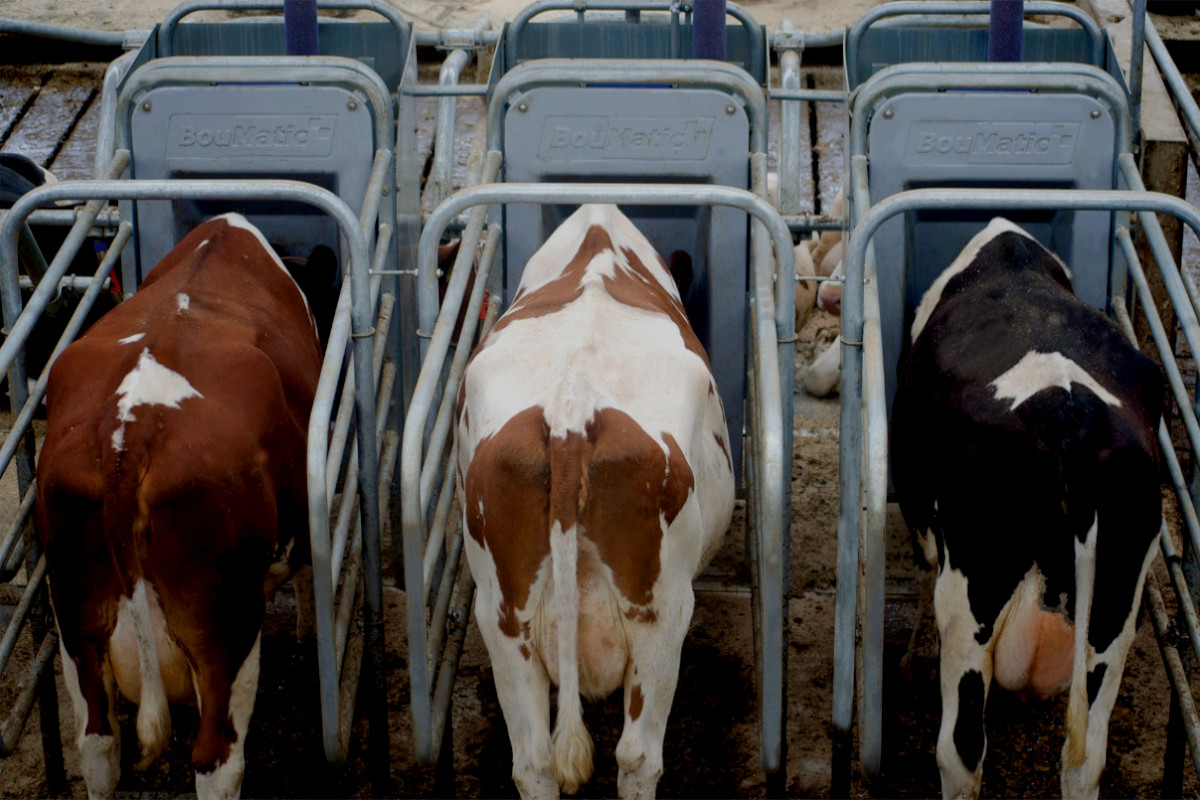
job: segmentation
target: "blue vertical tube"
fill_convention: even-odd
[[[725,35],[726,21],[726,0],[693,0],[693,30],[692,57],[698,59],[706,59],[724,61],[726,57],[726,39]]]
[[[991,0],[988,43],[988,62],[1020,62],[1022,57],[1023,0]]]
[[[318,55],[319,49],[317,18],[317,0],[284,0],[284,14],[286,49],[286,55]]]

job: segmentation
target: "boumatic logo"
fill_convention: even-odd
[[[704,159],[707,155],[714,123],[714,118],[700,117],[686,119],[607,116],[577,117],[560,116],[546,118],[538,151],[543,159],[558,160],[628,158]]]
[[[168,155],[172,157],[255,156],[324,157],[331,152],[336,122],[335,115],[253,115],[214,115],[178,114],[171,117],[168,139]]]
[[[921,121],[910,126],[907,149],[911,160],[938,163],[999,164],[1037,163],[1046,164],[1067,164],[1072,162],[1078,141],[1079,123],[1020,123],[931,122]]]

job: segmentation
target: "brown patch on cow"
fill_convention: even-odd
[[[465,482],[468,533],[492,555],[502,596],[499,612],[499,628],[508,636],[516,638],[523,633],[515,612],[525,608],[540,565],[550,554],[548,516],[550,467],[548,453],[549,431],[541,407],[532,407],[517,414],[495,433],[479,442],[467,471]]]
[[[626,413],[612,408],[598,411],[585,430],[586,446],[580,441],[580,452],[585,455],[586,470],[582,472],[583,502],[579,504],[582,533],[596,544],[600,557],[612,570],[617,588],[629,602],[647,607],[653,599],[653,586],[660,572],[661,517],[673,522],[695,484],[692,471],[673,437],[663,435],[668,452]]]
[[[629,713],[631,721],[636,721],[640,716],[643,709],[644,697],[640,685],[635,685],[632,689],[630,694]]]
[[[519,651],[523,658],[527,661],[531,660],[532,651],[527,643],[523,642],[519,647]]]
[[[605,289],[618,302],[638,308],[665,314],[676,324],[686,347],[701,358],[711,373],[707,355],[692,328],[680,301],[661,284],[631,248],[622,248],[621,252],[628,262],[631,275],[622,273],[619,269],[612,277],[604,277]]]
[[[626,618],[632,621],[644,624],[654,624],[657,620],[657,611],[651,607],[645,606],[631,606],[625,613]]]
[[[715,388],[711,381],[708,387],[708,396],[712,396],[715,395]]]
[[[725,441],[719,433],[714,431],[713,436],[725,457],[730,469],[732,470],[732,463],[730,454]]]
[[[576,254],[557,277],[528,293],[523,287],[517,294],[510,308],[493,327],[492,332],[497,332],[515,321],[545,316],[557,312],[581,296],[584,287],[583,282],[589,264],[600,253],[613,250],[613,243],[607,231],[601,226],[593,225],[587,232]]]

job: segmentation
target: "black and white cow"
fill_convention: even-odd
[[[943,709],[936,754],[945,798],[975,797],[979,793],[986,742],[982,717],[990,684],[1044,698],[1070,690],[1060,783],[1065,797],[1096,797],[1105,760],[1108,722],[1131,641],[1145,576],[1155,554],[1161,524],[1157,432],[1162,409],[1163,384],[1156,365],[1130,345],[1113,322],[1072,295],[1066,265],[1015,224],[998,217],[979,233],[928,290],[915,313],[911,348],[902,359],[892,414],[893,481],[919,557],[938,567],[933,600],[941,645],[940,675]]]

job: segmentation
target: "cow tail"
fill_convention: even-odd
[[[144,769],[156,760],[169,742],[171,731],[170,711],[162,679],[146,581],[135,564],[143,545],[138,539],[144,535],[144,520],[137,519],[142,505],[138,499],[139,485],[136,475],[140,470],[127,462],[122,453],[105,448],[105,495],[103,505],[103,519],[108,543],[125,542],[132,546],[118,549],[114,556],[123,559],[122,572],[127,575],[138,575],[127,605],[138,652],[140,682],[136,727],[142,758],[134,765],[136,770]]]
[[[145,579],[137,582],[130,608],[138,650],[140,673],[140,689],[139,706],[136,725],[141,752],[141,758],[135,766],[137,770],[145,769],[160,755],[170,738],[171,720],[168,703],[161,675],[155,635],[152,625]]]
[[[554,590],[553,598],[557,635],[558,675],[559,684],[557,717],[552,739],[556,778],[564,793],[572,794],[591,777],[593,765],[593,742],[582,720],[577,649],[579,602],[577,580],[578,545],[577,536],[578,511],[587,500],[581,440],[575,436],[565,439],[552,438],[550,449],[550,544]]]
[[[1076,590],[1074,616],[1074,647],[1073,668],[1068,701],[1066,732],[1064,747],[1064,769],[1079,769],[1086,757],[1087,735],[1089,719],[1089,702],[1087,688],[1088,633],[1095,576],[1095,561],[1098,521],[1098,514],[1084,542],[1075,541],[1075,574]]]

